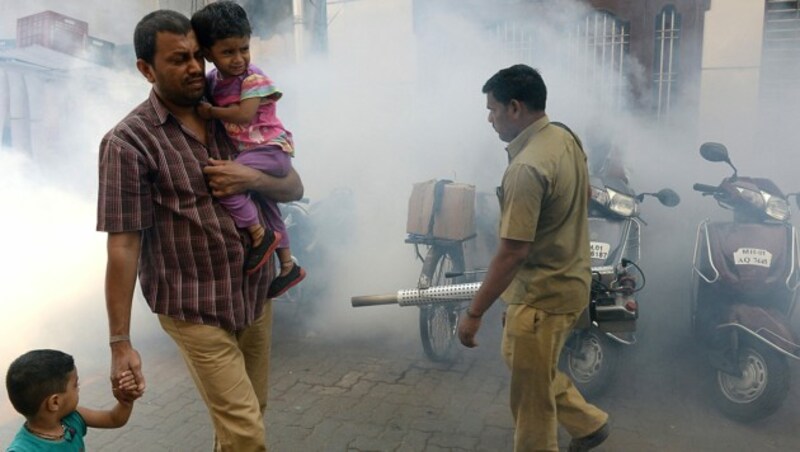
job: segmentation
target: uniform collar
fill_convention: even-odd
[[[548,116],[545,114],[544,116],[528,126],[516,137],[510,142],[506,148],[508,155],[509,161],[513,160],[522,150],[529,141],[541,130],[550,123]]]

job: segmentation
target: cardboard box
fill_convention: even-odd
[[[441,200],[438,210],[434,213],[436,179],[414,184],[409,202],[407,225],[407,233],[449,240],[462,240],[472,236],[475,232],[474,216],[475,194],[475,189],[474,185],[442,181]],[[431,227],[431,217],[434,221]]]

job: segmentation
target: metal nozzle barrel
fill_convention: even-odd
[[[468,301],[472,299],[480,286],[480,282],[440,286],[435,286],[425,289],[412,289],[400,290],[395,294],[389,294],[366,296],[357,296],[351,298],[351,303],[353,307],[373,306],[391,304],[397,304],[401,306],[417,306],[429,304]]]
[[[398,302],[397,294],[384,294],[382,295],[376,295],[356,296],[351,298],[351,303],[353,307],[373,306],[393,304],[397,304]]]

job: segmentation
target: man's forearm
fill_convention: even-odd
[[[265,197],[281,203],[295,201],[302,198],[304,190],[301,179],[295,170],[291,169],[287,176],[280,178],[261,173],[259,177],[255,180],[251,189]]]
[[[132,303],[137,274],[139,254],[141,247],[141,237],[139,232],[125,232],[123,233],[109,233],[107,244],[107,250],[108,258],[106,271],[105,292],[110,336],[116,336],[129,335]]]
[[[470,306],[471,313],[481,315],[490,308],[511,283],[518,269],[523,262],[529,248],[529,244],[525,242],[509,241],[501,238],[501,243],[497,253],[493,258],[490,264],[485,277]]]

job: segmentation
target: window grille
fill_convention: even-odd
[[[668,115],[673,102],[673,96],[675,89],[677,78],[678,61],[681,27],[681,18],[674,6],[668,5],[655,18],[655,44],[653,76],[655,85],[653,92],[655,99],[654,103],[657,118]]]
[[[190,7],[192,15],[195,11],[196,12],[206,6],[209,2],[206,0],[191,0],[191,2]]]
[[[765,6],[765,18],[760,81],[761,100],[769,104],[800,102],[800,1],[796,0],[789,1],[783,0],[767,0]]]
[[[501,44],[506,60],[524,63],[535,66],[534,57],[534,47],[535,41],[533,33],[526,27],[516,22],[504,22],[497,25],[495,29],[495,34]]]
[[[566,42],[567,48],[566,53],[568,63],[572,68],[573,73],[594,88],[615,107],[621,107],[627,90],[626,70],[630,44],[629,24],[606,11],[595,11],[589,15],[571,31],[567,35]]]
[[[627,90],[626,70],[630,44],[629,24],[604,11],[595,11],[563,35],[560,42],[555,43],[554,47],[562,60],[558,62],[576,83],[590,84],[603,97],[609,100],[613,106],[620,106]],[[498,24],[495,28],[495,34],[503,49],[504,54],[508,59],[537,66],[534,59],[539,50],[537,46],[547,45],[531,29],[517,22],[510,21]]]

